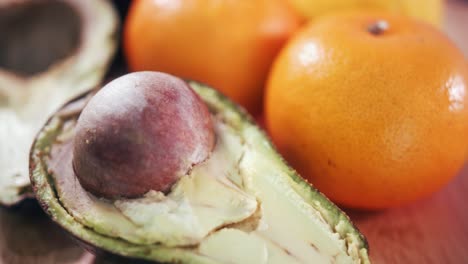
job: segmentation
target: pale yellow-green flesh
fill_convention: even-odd
[[[353,259],[347,254],[344,241],[335,234],[316,211],[309,205],[291,188],[289,179],[268,157],[257,145],[254,131],[245,130],[240,133],[214,118],[217,138],[217,144],[210,158],[193,169],[190,175],[181,178],[168,195],[152,191],[142,198],[112,201],[99,200],[82,189],[77,179],[62,179],[63,172],[57,172],[57,191],[64,206],[79,222],[105,235],[109,235],[139,244],[152,244],[159,243],[169,246],[196,246],[195,252],[221,262],[240,263],[353,263]],[[258,209],[260,216],[253,230],[237,229],[225,225],[240,223],[252,216]],[[71,162],[70,158],[63,154],[58,162]]]

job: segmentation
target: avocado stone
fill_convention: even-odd
[[[194,82],[188,82],[206,103],[214,117],[228,127],[232,135],[239,135],[242,139],[241,145],[247,146],[236,168],[242,182],[235,182],[240,179],[235,177],[231,180],[245,195],[253,197],[256,207],[252,212],[252,203],[248,203],[241,212],[241,217],[227,218],[232,221],[219,226],[195,240],[187,242],[174,239],[151,241],[123,235],[122,230],[106,229],[106,225],[99,225],[98,221],[120,221],[113,217],[93,220],[97,225],[91,226],[92,216],[109,214],[114,216],[113,212],[122,212],[122,208],[115,208],[123,201],[104,202],[87,194],[89,200],[79,195],[74,199],[82,202],[87,206],[89,201],[102,205],[100,213],[71,206],[70,202],[59,189],[70,180],[64,181],[62,175],[56,175],[67,171],[55,165],[70,163],[65,144],[73,137],[73,128],[80,111],[92,94],[87,94],[70,102],[49,119],[36,138],[30,153],[30,176],[37,199],[50,217],[71,234],[87,248],[94,252],[102,252],[127,259],[166,263],[363,263],[370,263],[365,239],[353,225],[344,213],[290,168],[275,150],[265,135],[245,112],[222,95],[207,86]],[[145,204],[147,197],[125,201],[130,206]],[[223,194],[205,189],[203,185],[198,187],[206,193],[212,193],[212,200],[217,201]],[[61,151],[57,161],[52,155],[59,144]],[[133,219],[142,216],[129,214],[129,218]],[[173,228],[172,223],[159,228]],[[236,144],[226,144],[228,150]],[[181,185],[182,179],[173,190],[177,189]],[[242,215],[247,211],[248,217]]]

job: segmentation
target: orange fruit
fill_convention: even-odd
[[[282,46],[299,25],[299,21],[295,14],[289,9],[284,0],[251,0],[245,1],[229,0],[140,0],[132,2],[124,31],[124,49],[130,69],[134,71],[151,70],[167,72],[179,76],[204,82],[218,89],[254,113],[261,109],[264,84],[272,62]]]
[[[309,19],[314,19],[320,16],[329,14],[333,12],[356,9],[379,11],[383,11],[406,15],[440,26],[442,22],[443,6],[444,0],[289,0],[292,7],[296,9],[298,13]]]
[[[282,51],[274,64],[267,86],[265,107],[267,127],[278,148],[299,172],[333,200],[348,207],[375,209],[396,206],[429,195],[447,183],[459,170],[466,160],[468,148],[468,66],[462,54],[446,36],[430,25],[401,16],[385,14],[347,13],[327,17],[308,25],[295,35]]]

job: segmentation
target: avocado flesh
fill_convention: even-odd
[[[38,1],[31,0],[23,1],[6,0],[0,2],[0,31],[2,35],[0,57],[0,199],[0,205],[10,206],[20,202],[25,197],[33,196],[30,184],[28,166],[29,152],[33,138],[50,115],[54,112],[66,101],[95,86],[102,81],[116,48],[117,15],[110,2],[104,0],[92,1],[56,0]]]
[[[152,194],[144,198],[113,202],[99,200],[85,193],[90,199],[77,198],[85,209],[92,202],[99,212],[115,222],[119,230],[116,234],[105,229],[105,225],[91,226],[83,218],[92,219],[93,210],[89,209],[72,213],[60,191],[61,185],[67,183],[73,186],[79,182],[60,179],[63,171],[54,170],[54,162],[61,163],[68,158],[63,153],[70,153],[66,143],[57,148],[51,144],[59,139],[66,142],[73,133],[71,128],[76,117],[64,119],[58,114],[49,121],[37,138],[31,154],[33,167],[31,177],[38,199],[53,219],[78,238],[88,244],[122,256],[164,262],[203,263],[369,263],[365,240],[340,210],[298,176],[282,160],[259,129],[243,113],[225,98],[214,91],[195,83],[190,83],[207,103],[214,114],[218,125],[224,123],[227,127],[223,135],[234,138],[239,137],[241,144],[232,144],[222,156],[233,155],[229,162],[223,161],[222,165],[238,165],[232,169],[227,169],[228,175],[215,175],[208,173],[196,174],[196,167],[189,178],[201,178],[200,175],[208,175],[211,180],[201,182],[203,186],[198,186],[210,199],[217,200],[221,192],[214,190],[210,191],[202,188],[219,180],[229,183],[231,188],[251,202],[249,206],[243,207],[244,217],[233,218],[229,215],[230,220],[210,232],[196,243],[191,242],[192,246],[168,246],[180,243],[178,239],[170,239],[163,243],[149,244],[143,239],[122,239],[122,234],[135,235],[135,223],[140,219],[139,225],[150,223],[154,215],[142,213],[138,208],[148,199],[161,199],[160,195]],[[52,159],[49,163],[47,157],[52,145],[56,150],[58,159]],[[123,216],[120,202],[129,205],[126,217]],[[221,217],[226,216],[222,210],[215,210]],[[182,188],[182,196],[187,194],[187,188]],[[185,182],[180,180],[174,190]],[[162,233],[155,228],[153,232]],[[216,158],[215,152],[210,159]],[[128,216],[134,217],[131,222]],[[239,145],[243,150],[239,152]],[[248,197],[255,197],[254,201]],[[123,217],[114,217],[119,214]]]

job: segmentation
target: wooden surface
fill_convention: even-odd
[[[440,192],[426,199],[402,208],[370,213],[356,212],[348,212],[355,223],[367,237],[370,245],[371,257],[374,263],[408,263],[421,264],[426,263],[461,264],[468,263],[468,164],[456,179]],[[105,263],[98,259],[76,246],[72,240],[57,227],[53,225],[36,205],[27,203],[24,207],[13,210],[0,209],[0,263],[17,264],[27,264],[31,263],[46,264],[51,263],[76,264]],[[454,1],[448,1],[446,20],[446,31],[468,57],[468,1]]]

